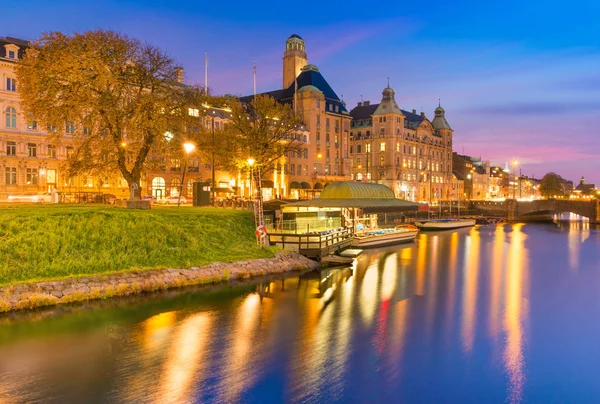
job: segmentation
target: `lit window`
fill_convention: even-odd
[[[188,111],[189,115],[195,117],[199,117],[199,110],[194,108],[189,108]]]
[[[386,147],[385,148],[386,144],[385,142],[381,142],[380,145],[380,151],[383,152],[384,152]]]
[[[8,185],[16,185],[17,183],[17,168],[15,167],[6,167],[5,172],[5,184]]]
[[[26,177],[27,185],[37,185],[38,183],[38,172],[37,168],[27,168],[26,172],[27,176]]]
[[[48,158],[56,158],[56,147],[53,145],[48,145]]]
[[[66,149],[66,156],[67,158],[71,158],[73,155],[73,147],[71,146],[67,146]]]
[[[29,143],[27,144],[28,152],[28,156],[31,157],[36,157],[37,155],[37,145],[34,143]]]
[[[380,157],[380,166],[383,166],[381,167],[385,166],[385,157],[381,156],[383,157]]]

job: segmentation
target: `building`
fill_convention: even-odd
[[[594,184],[587,184],[584,177],[582,176],[579,183],[573,190],[571,196],[573,198],[591,198],[597,194],[597,190]]]
[[[464,189],[463,198],[471,200],[484,200],[490,198],[490,163],[479,158],[459,154],[454,151],[452,163],[453,172],[456,177],[464,182]]]
[[[450,199],[452,191],[452,140],[453,132],[445,117],[445,110],[440,105],[435,111],[434,121],[429,121],[423,112],[417,115],[416,110],[409,112],[399,108],[395,99],[395,91],[388,86],[382,91],[382,101],[378,104],[372,104],[368,101],[360,102],[350,113],[352,118],[350,137],[350,156],[352,160],[352,179],[357,181],[374,182],[386,185],[392,189],[397,197],[406,200],[428,202],[436,202],[442,199]]]
[[[294,152],[282,157],[279,167],[269,172],[263,179],[264,196],[267,200],[274,195],[295,199],[311,198],[319,194],[321,189],[330,182],[346,180],[350,178],[351,164],[349,157],[349,130],[351,118],[344,104],[315,65],[309,64],[304,39],[294,34],[287,39],[283,59],[283,88],[264,93],[283,103],[289,103],[299,117],[303,128],[299,138],[303,143],[301,153]],[[242,102],[251,102],[253,95],[240,98]]]

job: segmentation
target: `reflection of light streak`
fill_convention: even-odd
[[[369,326],[371,323],[376,309],[377,299],[377,294],[378,272],[377,263],[376,263],[365,270],[365,273],[360,288],[360,296],[359,301],[360,305],[360,309],[365,325]]]
[[[382,301],[389,300],[393,295],[396,289],[397,277],[397,253],[388,255],[385,259],[384,268],[382,277],[381,298]]]
[[[425,270],[427,258],[427,236],[422,233],[419,236],[417,250],[417,262],[416,285],[416,295],[423,295],[424,293]]]
[[[479,245],[479,232],[473,227],[465,240],[465,267],[464,276],[463,299],[462,334],[463,347],[466,352],[471,352],[473,345],[476,321],[477,289],[480,250]]]
[[[206,367],[205,357],[208,351],[212,319],[208,313],[199,313],[186,318],[176,330],[170,347],[168,351],[163,373],[160,378],[156,401],[158,403],[175,403],[194,402],[194,396],[196,392],[193,388],[196,381],[201,381]]]
[[[504,354],[504,364],[509,377],[509,400],[512,402],[521,402],[525,378],[524,373],[523,340],[523,323],[525,319],[525,311],[522,306],[523,299],[524,273],[526,270],[526,251],[524,245],[524,235],[521,231],[522,224],[515,224],[513,228],[510,242],[507,272],[506,293],[506,303],[504,324],[507,332],[507,339]]]
[[[397,302],[394,307],[392,329],[391,329],[389,354],[387,358],[388,363],[391,369],[390,381],[399,380],[401,373],[402,355],[405,341],[407,318],[407,314],[409,310],[409,304],[410,298]]]
[[[580,249],[582,244],[590,235],[589,226],[589,222],[582,222],[580,216],[571,213],[569,220],[572,220],[569,224],[568,238],[569,266],[572,271],[577,271],[579,267]]]
[[[499,330],[499,323],[501,315],[501,309],[500,304],[502,285],[502,276],[504,265],[505,235],[504,227],[499,224],[496,228],[493,247],[491,275],[490,317],[490,333],[495,340]]]
[[[159,348],[165,341],[168,336],[175,321],[176,312],[165,312],[151,317],[144,321],[141,325],[143,336],[143,346],[148,351],[154,351],[158,353],[155,348]]]
[[[259,294],[254,293],[248,295],[237,310],[234,328],[230,340],[230,349],[223,359],[226,362],[225,367],[224,376],[221,382],[222,401],[227,402],[235,402],[239,401],[239,396],[254,380],[258,373],[247,371],[252,368],[252,360],[255,356],[251,354],[259,350],[257,335],[257,330],[261,313],[261,303]]]
[[[437,298],[437,286],[438,278],[437,280],[438,261],[439,235],[434,235],[431,240],[430,257],[430,261],[431,263],[429,272],[428,289],[427,293],[428,297],[427,302],[427,313],[425,323],[429,334],[431,332],[434,322],[435,309]]]
[[[450,239],[449,273],[448,292],[447,297],[448,301],[446,305],[446,324],[448,332],[451,333],[453,324],[452,317],[452,313],[454,312],[454,308],[456,293],[455,294],[456,284],[456,272],[457,264],[458,242],[458,232],[452,232]]]

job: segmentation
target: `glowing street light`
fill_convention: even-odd
[[[183,191],[183,187],[185,182],[185,174],[187,166],[189,154],[195,149],[195,145],[189,142],[183,143],[183,147],[186,153],[185,158],[184,168],[183,169],[181,182],[180,187],[180,191],[178,197],[178,202],[177,206],[179,207],[180,205],[181,195]]]

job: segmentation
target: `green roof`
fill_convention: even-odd
[[[323,199],[375,199],[395,199],[395,196],[392,190],[388,187],[382,184],[355,182],[335,182],[326,186],[321,193],[320,198]]]

